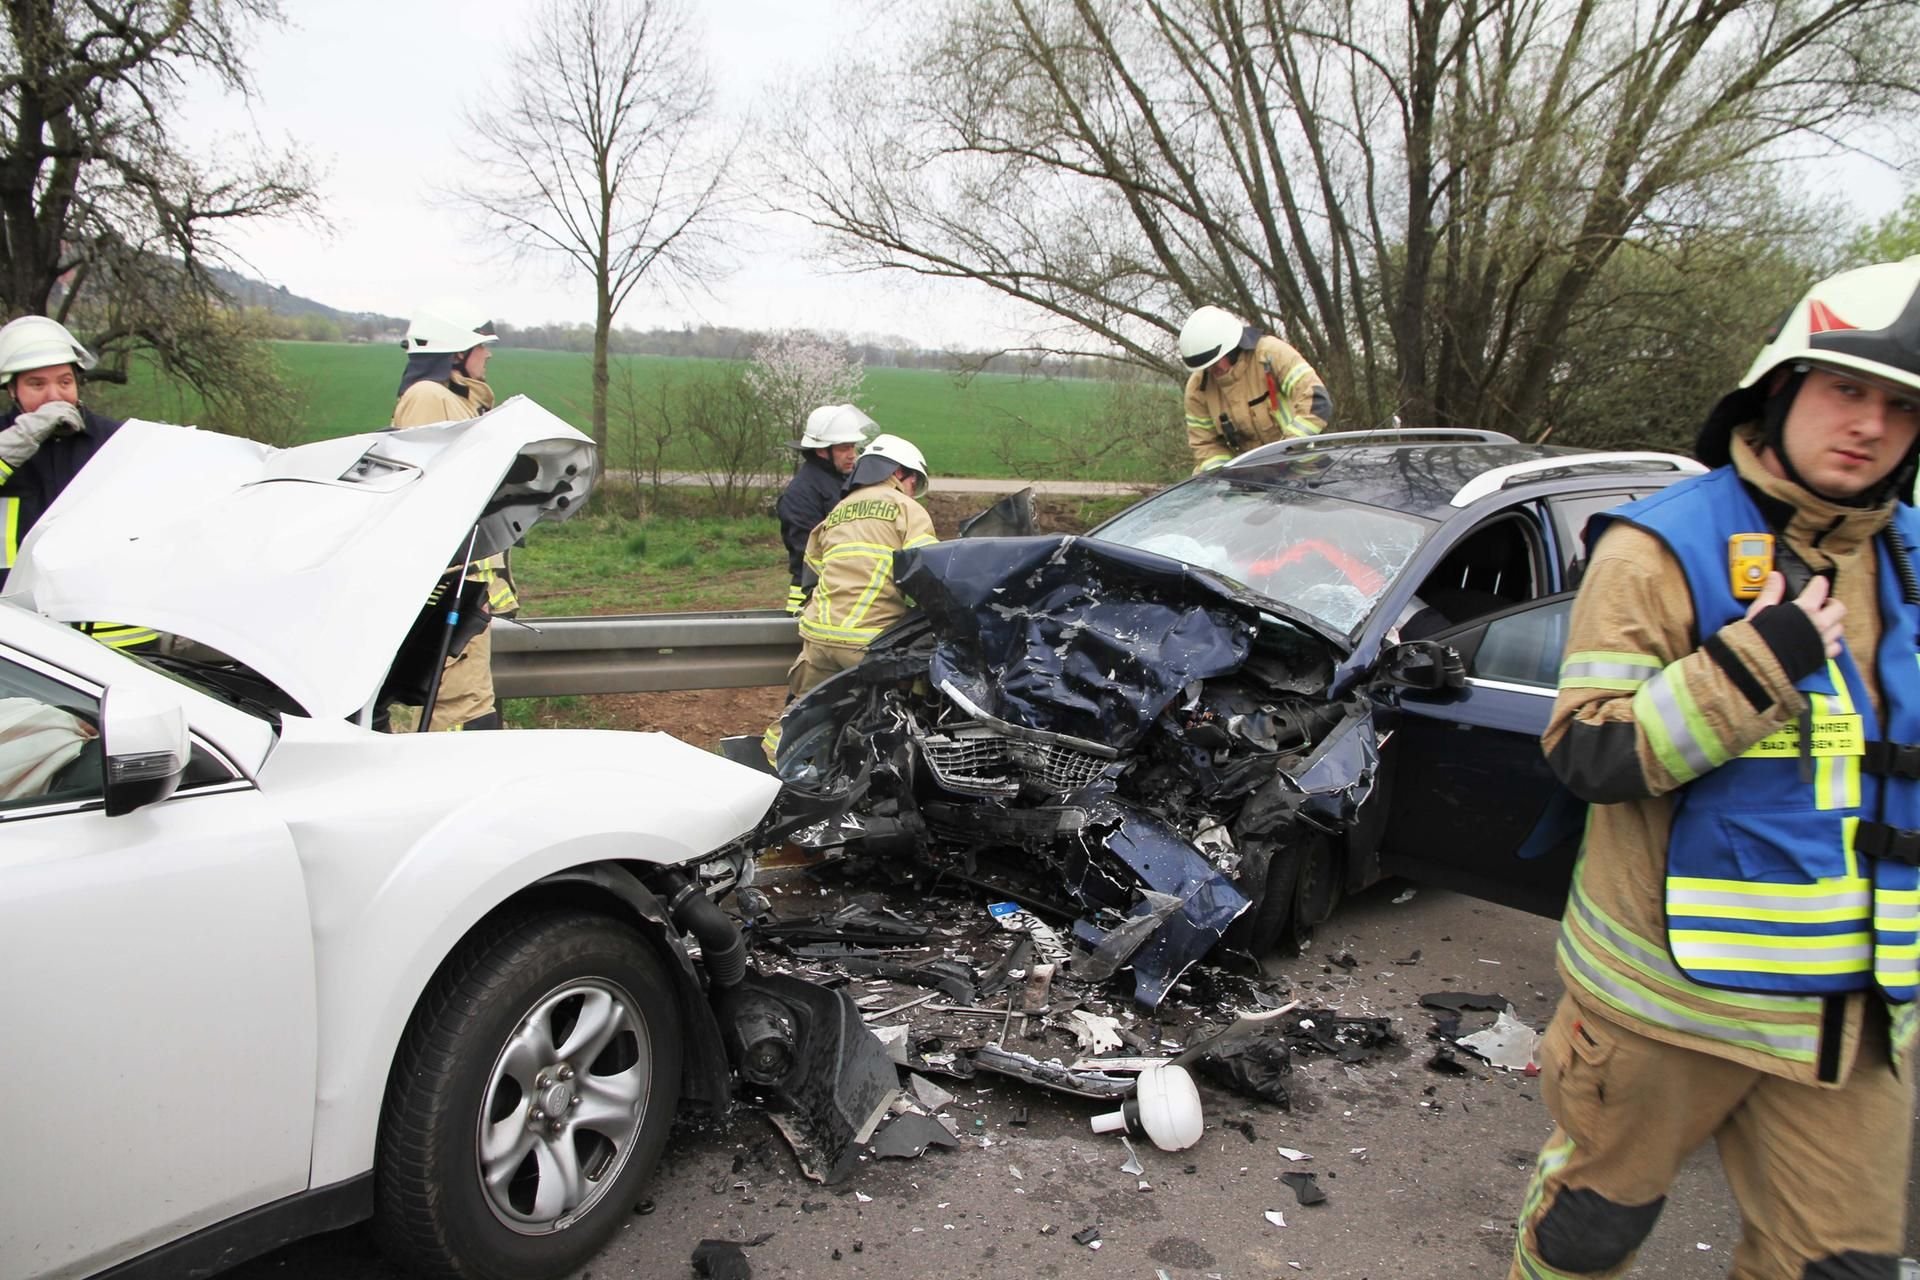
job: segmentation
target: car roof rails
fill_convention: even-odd
[[[1469,480],[1449,501],[1454,508],[1466,507],[1483,498],[1543,473],[1576,471],[1587,468],[1621,470],[1623,464],[1635,464],[1633,471],[1660,469],[1686,473],[1703,473],[1708,469],[1696,460],[1677,454],[1653,451],[1618,451],[1560,455],[1518,462],[1491,469]]]
[[[1417,444],[1518,444],[1514,437],[1497,431],[1460,428],[1385,428],[1298,436],[1260,446],[1233,459],[1229,466],[1272,461],[1291,453],[1320,448],[1404,443]]]

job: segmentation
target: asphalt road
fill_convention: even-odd
[[[1406,885],[1385,885],[1343,906],[1304,958],[1277,967],[1300,997],[1354,1016],[1392,1016],[1404,1043],[1384,1059],[1353,1068],[1323,1059],[1296,1060],[1291,1114],[1202,1085],[1208,1129],[1198,1147],[1173,1155],[1136,1143],[1150,1190],[1139,1189],[1118,1139],[1089,1132],[1096,1106],[1006,1082],[962,1090],[953,1109],[967,1137],[958,1150],[934,1149],[915,1161],[876,1160],[833,1189],[806,1181],[779,1137],[759,1114],[744,1111],[725,1129],[682,1125],[649,1192],[651,1211],[636,1215],[581,1279],[690,1277],[689,1255],[703,1238],[766,1241],[745,1251],[758,1278],[936,1277],[1006,1280],[1011,1276],[1266,1279],[1301,1274],[1352,1280],[1505,1275],[1513,1222],[1536,1150],[1551,1126],[1533,1081],[1481,1066],[1464,1078],[1429,1071],[1431,1015],[1416,1004],[1421,992],[1463,990],[1506,995],[1522,1019],[1543,1026],[1559,994],[1551,960],[1552,922],[1425,888],[1404,904],[1392,900]],[[1632,1276],[1694,1280],[1725,1275],[1738,1229],[1736,1213],[1710,1149],[1687,1165]],[[231,1273],[235,1280],[402,1280],[379,1259],[363,1229],[305,1241]],[[1292,1167],[1316,1171],[1328,1201],[1305,1208],[1278,1176]],[[1098,1225],[1098,1251],[1074,1242],[1073,1233]],[[1920,1208],[1910,1183],[1909,1253]],[[1310,1154],[1298,1167],[1278,1154],[1281,1145]],[[1350,971],[1325,961],[1343,952],[1360,962]],[[1287,1225],[1270,1225],[1266,1211],[1280,1211]]]

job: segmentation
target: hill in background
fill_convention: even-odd
[[[278,339],[400,344],[408,320],[373,312],[343,310],[226,269],[213,269],[214,280],[240,306],[259,318],[265,335]],[[888,334],[845,338],[847,348],[871,368],[917,368],[969,373],[986,372],[1031,376],[1107,377],[1115,371],[1111,362],[1039,356],[1024,352],[955,351],[917,346],[904,336]],[[609,339],[613,354],[746,360],[767,336],[761,331],[705,324],[642,330],[618,326]],[[591,324],[516,325],[501,317],[494,317],[504,347],[588,353],[594,345]]]

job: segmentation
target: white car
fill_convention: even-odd
[[[29,535],[0,607],[0,1103],[0,1277],[201,1275],[312,1232],[372,1216],[393,1253],[433,1274],[524,1279],[573,1271],[628,1217],[683,1096],[719,1106],[731,1095],[727,1040],[754,1053],[756,1083],[774,1089],[803,1055],[806,995],[748,1027],[714,1010],[783,999],[755,989],[738,932],[712,899],[751,876],[747,843],[778,782],[661,734],[567,731],[385,735],[359,725],[448,562],[507,546],[539,517],[565,514],[591,484],[591,442],[537,406],[518,399],[471,423],[352,437],[286,450],[155,423],[124,426]],[[99,618],[149,626],[211,646],[234,661],[203,667],[128,658],[61,624]]]

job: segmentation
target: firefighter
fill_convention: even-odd
[[[1182,361],[1191,372],[1185,387],[1185,418],[1188,440],[1196,461],[1195,474],[1221,466],[1243,451],[1277,440],[1321,433],[1332,419],[1332,402],[1323,382],[1302,355],[1279,337],[1264,334],[1222,308],[1204,305],[1193,312],[1180,331],[1178,343]]]
[[[53,501],[122,424],[81,406],[82,374],[95,365],[95,358],[63,325],[46,316],[28,315],[0,327],[0,378],[12,399],[12,408],[0,418],[0,588],[15,561],[21,541]],[[102,642],[124,650],[152,644],[158,637],[152,630],[109,623],[87,623],[80,626]]]
[[[1512,1277],[1619,1276],[1654,1225],[1678,1167],[1711,1137],[1744,1217],[1731,1275],[1819,1280],[1897,1275],[1912,1141],[1916,968],[1920,961],[1920,581],[1913,566],[1920,516],[1903,502],[1920,440],[1920,257],[1847,272],[1814,285],[1707,419],[1695,449],[1712,470],[1595,519],[1545,748],[1556,775],[1592,808],[1557,947],[1565,993],[1541,1044],[1542,1094],[1556,1123],[1526,1194]]]
[[[798,616],[806,602],[807,590],[803,584],[805,550],[810,533],[840,500],[867,432],[877,427],[871,418],[850,403],[818,407],[809,414],[801,439],[791,445],[801,456],[792,479],[780,495],[776,509],[788,558],[790,581],[785,612]]]
[[[861,453],[849,478],[849,492],[810,533],[804,557],[811,589],[799,622],[802,650],[789,672],[788,703],[834,674],[857,664],[872,640],[903,617],[910,605],[893,578],[894,552],[937,542],[930,516],[916,499],[931,487],[925,460],[919,449],[897,435],[877,435]],[[769,762],[776,758],[781,724],[772,724],[761,741]]]
[[[408,356],[391,425],[403,429],[477,418],[494,407],[495,395],[485,376],[491,345],[499,339],[492,323],[478,310],[456,301],[427,306],[414,315],[403,344]],[[445,666],[430,729],[434,731],[497,729],[501,724],[492,682],[490,633],[484,626]],[[468,579],[486,584],[489,613],[509,617],[518,610],[505,554],[469,565]],[[410,708],[396,708],[391,718],[395,731],[409,731],[418,720]]]

